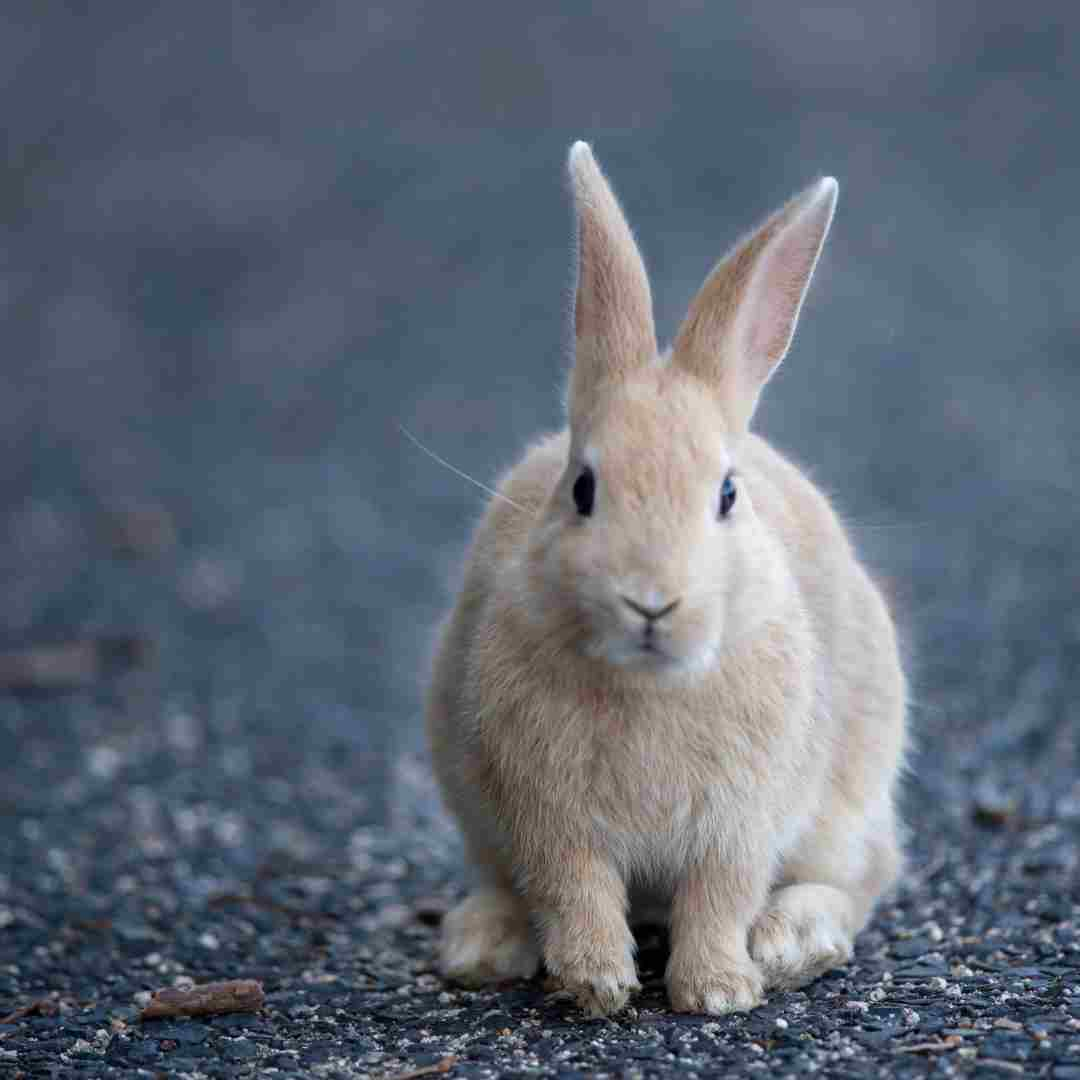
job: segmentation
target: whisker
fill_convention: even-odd
[[[509,504],[521,512],[528,513],[527,509],[504,494],[486,485],[453,465],[437,454],[422,443],[407,429],[403,425],[397,424],[399,431],[411,442],[434,461],[491,496]]]
[[[930,520],[890,521],[860,521],[856,519],[847,519],[845,523],[847,527],[856,532],[861,531],[896,531],[908,529],[913,530],[933,527],[935,523]]]

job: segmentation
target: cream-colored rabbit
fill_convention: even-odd
[[[587,144],[578,142],[568,155],[579,233],[575,360],[568,390],[569,430],[541,439],[503,480],[475,536],[460,597],[443,631],[427,708],[437,778],[463,832],[477,886],[445,920],[440,958],[445,975],[468,984],[532,976],[541,960],[594,1016],[619,1010],[638,986],[629,920],[644,905],[663,904],[672,932],[666,987],[675,1010],[715,1013],[752,1008],[768,987],[796,987],[850,958],[854,937],[901,865],[893,793],[904,746],[905,687],[891,618],[826,501],[794,466],[747,429],[761,389],[784,356],[833,213],[837,182],[823,178],[780,210],[714,268],[669,350],[658,352],[647,276],[631,232]]]

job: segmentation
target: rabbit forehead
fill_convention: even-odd
[[[721,406],[695,379],[662,371],[654,371],[615,386],[589,418],[580,453],[582,462],[610,475],[612,471],[635,473],[643,482],[651,480],[661,487],[684,478],[712,477],[731,467],[731,446]]]

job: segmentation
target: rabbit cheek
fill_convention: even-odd
[[[580,635],[587,639],[592,636],[595,604],[589,596],[588,583],[592,576],[589,567],[588,552],[567,535],[561,523],[554,523],[539,536],[531,554],[530,587],[528,591],[529,608],[535,616],[554,625],[578,624]]]
[[[704,673],[715,666],[721,648],[724,620],[715,610],[687,614],[685,622],[673,638],[672,651],[679,659],[679,668],[682,673],[689,676]]]
[[[618,618],[613,609],[605,548],[601,544],[584,542],[584,537],[563,533],[552,541],[543,558],[542,569],[544,603],[563,626],[576,626],[578,646],[586,655],[600,659],[607,658],[613,637],[617,635]]]

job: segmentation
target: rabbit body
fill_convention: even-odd
[[[826,501],[797,469],[746,427],[761,384],[784,353],[831,214],[836,185],[796,199],[716,269],[670,351],[655,349],[645,274],[615,201],[587,149],[578,143],[570,157],[582,236],[577,309],[577,356],[571,384],[569,429],[539,441],[503,480],[474,537],[458,602],[443,629],[429,695],[428,725],[435,769],[446,803],[461,825],[476,888],[445,920],[440,960],[447,976],[470,984],[533,975],[541,961],[596,1016],[616,1011],[637,987],[631,922],[660,909],[671,926],[668,996],[678,1010],[717,1013],[753,1007],[767,988],[799,986],[850,957],[853,939],[901,865],[892,792],[904,749],[905,686],[890,616]]]

